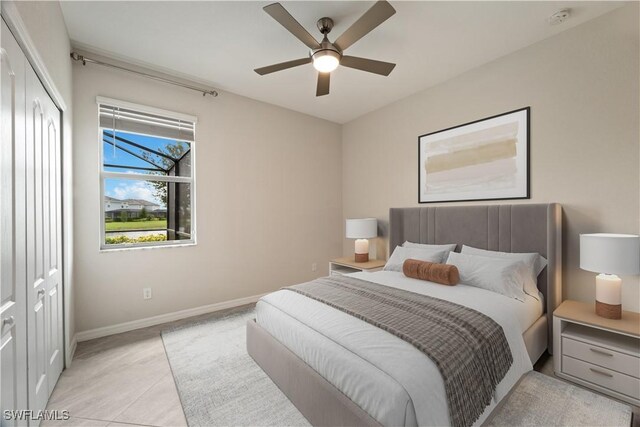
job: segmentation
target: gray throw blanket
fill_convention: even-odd
[[[455,427],[472,425],[491,402],[496,386],[506,374],[513,361],[509,346],[501,326],[485,315],[474,310],[451,302],[345,276],[330,276],[283,289],[296,292],[340,310],[393,334],[413,345],[428,356],[438,367],[444,381],[451,422]],[[426,402],[413,402],[417,404],[429,404]]]

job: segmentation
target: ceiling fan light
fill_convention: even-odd
[[[334,71],[338,66],[340,61],[338,53],[334,51],[330,50],[324,50],[317,53],[313,55],[313,65],[315,69],[319,72],[326,73]]]

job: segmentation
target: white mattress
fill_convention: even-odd
[[[380,423],[387,426],[414,425],[450,425],[443,380],[435,364],[423,353],[410,344],[391,334],[352,316],[295,292],[281,290],[261,298],[256,307],[256,319],[259,324]],[[497,387],[494,401],[476,423],[480,424],[523,374],[532,368],[521,334],[543,314],[542,302],[532,298],[522,302],[485,290],[464,285],[450,287],[409,278],[398,272],[382,271],[373,273],[354,273],[349,276],[451,301],[484,313],[502,326],[513,356],[514,362],[504,378]]]

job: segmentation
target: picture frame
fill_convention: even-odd
[[[530,106],[418,136],[418,203],[425,203],[526,199],[530,199]]]

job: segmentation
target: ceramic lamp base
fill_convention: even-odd
[[[621,319],[622,315],[622,302],[621,304],[622,294],[621,290],[622,281],[617,275],[599,274],[596,278],[596,314],[604,318],[611,319]]]
[[[356,253],[355,256],[355,262],[368,262],[369,260],[369,255],[368,253],[364,253],[362,254]]]
[[[601,317],[609,319],[615,319],[617,320],[622,318],[622,304],[615,305],[607,304],[596,300],[595,308],[596,314]]]
[[[366,239],[357,239],[355,242],[355,262],[369,262],[369,241]]]

